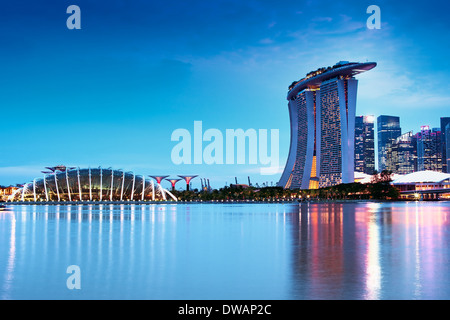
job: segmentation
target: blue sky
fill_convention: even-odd
[[[260,176],[259,165],[174,165],[171,159],[171,150],[177,143],[170,140],[173,130],[184,128],[193,132],[194,121],[202,121],[204,130],[214,127],[225,133],[225,129],[278,129],[280,136],[280,166],[284,166],[288,154],[290,134],[286,92],[291,82],[320,67],[333,65],[340,60],[378,62],[377,68],[359,76],[357,114],[400,115],[403,132],[419,130],[421,125],[439,126],[440,116],[450,116],[449,63],[449,3],[441,1],[239,1],[65,1],[17,1],[2,5],[0,12],[0,53],[1,63],[0,94],[2,143],[0,162],[0,185],[23,183],[37,177],[44,166],[63,164],[73,166],[110,167],[133,171],[138,174],[159,175],[196,174],[209,179],[215,188],[234,182],[235,175],[242,184],[250,177],[253,182],[278,182],[280,175]],[[367,6],[377,4],[381,10],[381,30],[369,30],[366,26]],[[74,3],[81,8],[81,30],[68,30],[66,8]],[[200,186],[199,179],[193,181],[194,188]]]

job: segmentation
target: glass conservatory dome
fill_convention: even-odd
[[[58,166],[45,173],[44,178],[37,178],[17,190],[14,194],[10,196],[9,201],[61,201],[142,201],[149,200],[153,201],[162,200],[177,200],[175,196],[160,185],[142,175],[136,175],[132,172],[127,172],[120,170],[97,168],[69,168]]]

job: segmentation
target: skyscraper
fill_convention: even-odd
[[[442,164],[441,141],[441,131],[437,128],[430,129],[429,126],[422,126],[420,131],[417,135],[417,152],[418,170],[421,171],[425,170],[438,171],[442,171]]]
[[[380,115],[377,119],[377,125],[378,147],[378,171],[382,171],[387,169],[386,167],[387,151],[388,145],[393,143],[401,134],[400,122],[399,117],[395,116],[384,115]]]
[[[278,185],[287,188],[311,189],[335,185],[341,183],[349,183],[354,181],[354,144],[357,81],[353,76],[374,68],[377,64],[372,62],[362,63],[339,62],[332,67],[322,68],[307,74],[305,78],[292,83],[289,87],[288,95],[291,132],[291,141],[289,153],[285,168]]]
[[[374,138],[374,116],[357,116],[355,122],[355,171],[373,175],[375,168]]]
[[[450,123],[446,126],[445,130],[446,146],[446,156],[447,172],[450,172]]]
[[[450,125],[450,117],[441,117],[440,120],[441,138],[442,160],[443,158],[442,165],[442,171],[448,173],[446,172],[450,173],[450,168],[447,163],[447,159],[450,155],[447,151],[448,145],[447,141],[448,141],[447,137],[446,128],[449,123]]]

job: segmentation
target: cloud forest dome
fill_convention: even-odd
[[[142,175],[136,175],[132,172],[127,172],[110,168],[105,169],[101,168],[70,168],[62,166],[47,168],[51,171],[42,172],[46,175],[41,178],[37,178],[17,190],[8,200],[13,202],[20,201],[91,201],[138,201],[177,200],[174,195],[160,185]]]

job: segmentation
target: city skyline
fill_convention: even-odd
[[[450,84],[448,0],[363,2],[356,0],[212,0],[112,0],[40,1],[17,0],[2,3],[0,14],[0,134],[0,300],[144,300],[156,304],[151,313],[158,315],[216,318],[260,315],[289,319],[298,309],[291,301],[320,300],[450,300]],[[278,303],[289,300],[292,310]]]
[[[380,2],[381,16],[381,30],[369,30],[366,26],[367,6],[356,1],[286,2],[276,4],[261,2],[242,3],[235,1],[206,4],[200,1],[178,2],[168,5],[152,2],[117,3],[77,1],[82,15],[81,30],[68,30],[66,26],[68,4],[55,1],[45,5],[13,3],[5,4],[0,22],[3,31],[0,39],[5,49],[0,54],[4,63],[1,89],[4,137],[0,165],[0,185],[29,182],[38,175],[42,167],[62,163],[70,166],[123,168],[137,173],[178,175],[192,172],[211,179],[211,185],[216,188],[233,182],[235,177],[244,182],[249,175],[254,182],[277,181],[281,175],[261,176],[258,165],[175,165],[170,161],[171,133],[178,128],[190,127],[195,120],[202,120],[206,126],[221,129],[275,128],[280,130],[280,167],[284,166],[289,150],[289,116],[284,99],[288,82],[318,66],[332,65],[337,61],[377,61],[378,66],[373,72],[361,75],[356,115],[375,115],[391,114],[400,117],[403,132],[418,131],[423,124],[437,129],[450,103],[447,77],[449,70],[446,53],[449,46],[445,32],[449,22],[444,13],[450,5],[439,3],[439,13],[432,1],[425,4],[418,1],[399,3]],[[198,189],[201,181],[193,181]]]

